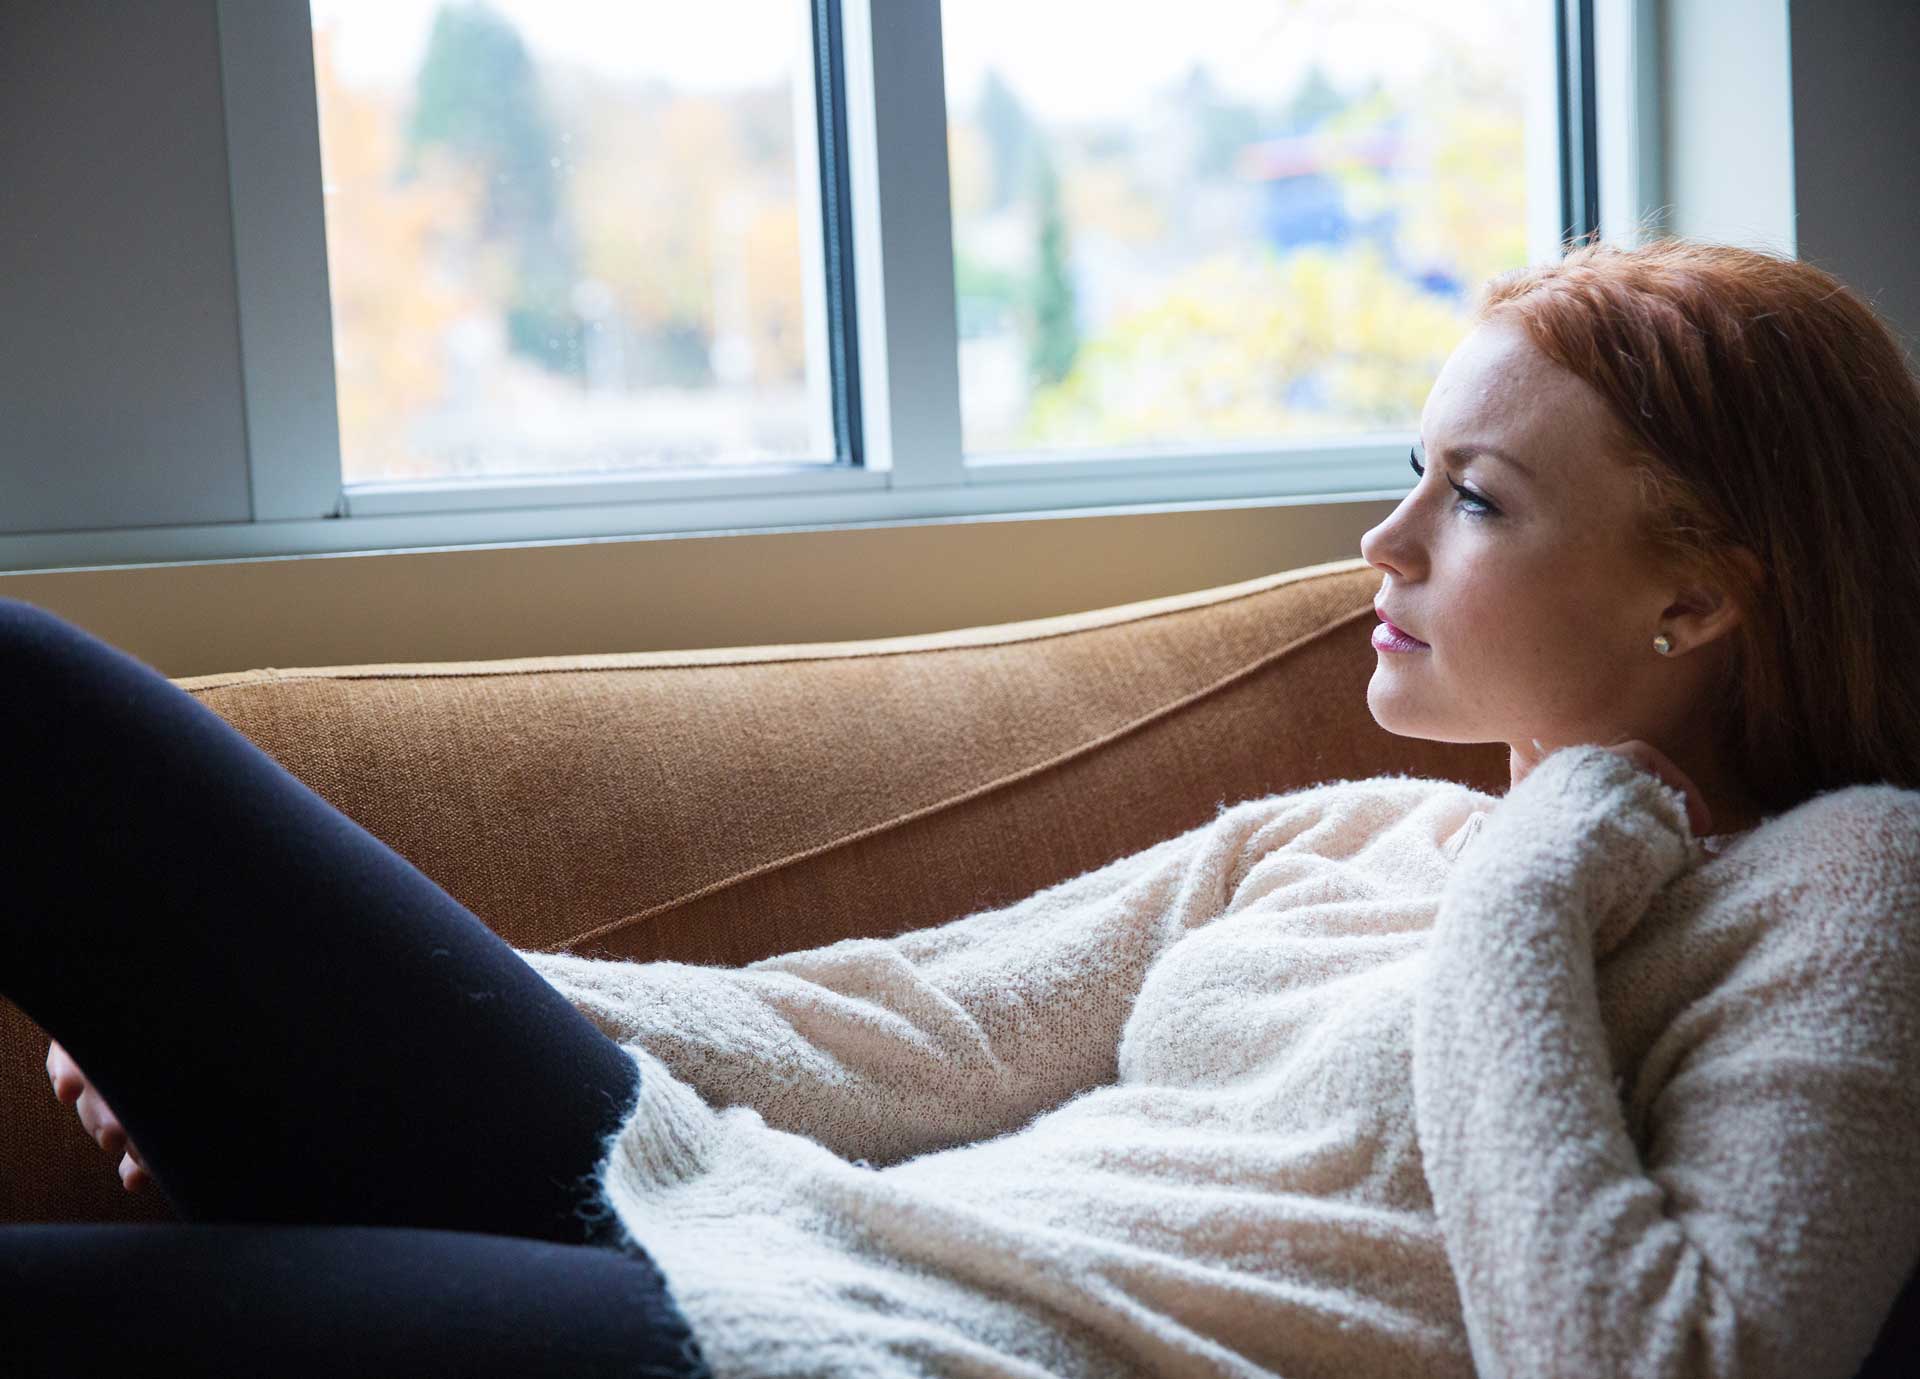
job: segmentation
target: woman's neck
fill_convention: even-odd
[[[1693,755],[1682,756],[1669,753],[1670,757],[1699,790],[1707,806],[1709,817],[1707,829],[1700,837],[1720,838],[1749,831],[1772,816],[1741,788],[1731,774],[1720,770],[1716,763]],[[1527,772],[1518,770],[1519,762],[1515,757],[1516,776],[1509,788]]]
[[[1710,816],[1707,831],[1701,836],[1718,837],[1745,832],[1759,825],[1768,816],[1760,805],[1745,794],[1728,788],[1718,779],[1712,784],[1693,776],[1705,798]]]

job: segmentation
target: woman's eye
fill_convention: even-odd
[[[1466,515],[1475,516],[1487,516],[1496,515],[1498,510],[1485,500],[1462,486],[1449,480],[1450,485],[1460,497],[1455,506]],[[1424,476],[1424,467],[1419,463],[1416,451],[1410,450],[1410,464],[1416,476]]]

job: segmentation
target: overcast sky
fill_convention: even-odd
[[[1480,43],[1497,44],[1514,0],[1461,0],[1412,6],[1401,0],[1350,0],[1335,10],[1313,3],[1314,11],[1348,17],[1305,22],[1287,17],[1294,6],[1257,0],[1185,0],[1173,7],[1136,0],[952,0],[942,21],[949,103],[970,108],[986,66],[995,65],[1024,101],[1047,121],[1128,116],[1153,89],[1179,79],[1197,61],[1205,60],[1220,86],[1265,103],[1285,99],[1309,59],[1316,56],[1337,84],[1351,90],[1376,73],[1391,82],[1421,68],[1427,43],[1421,24],[1443,22]],[[684,88],[714,90],[767,82],[791,73],[808,39],[810,0],[707,0],[669,5],[601,0],[489,0],[513,20],[533,52],[625,76],[662,75]],[[335,55],[343,80],[394,86],[412,78],[440,0],[310,0],[316,25],[336,24]]]

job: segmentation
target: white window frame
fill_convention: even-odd
[[[252,522],[0,537],[0,568],[54,568],[913,523],[1011,514],[1040,517],[1401,498],[1413,482],[1405,461],[1410,432],[1298,441],[1117,450],[1052,461],[962,454],[940,0],[840,0],[862,454],[858,460],[615,476],[476,479],[342,488],[310,13],[306,0],[216,0],[226,121]],[[1540,56],[1529,99],[1528,177],[1533,186],[1557,189],[1560,175],[1556,24],[1593,5],[1598,155],[1603,231],[1623,243],[1636,218],[1660,203],[1655,0],[1541,0],[1531,41]],[[1534,261],[1558,254],[1557,196],[1538,195],[1528,232]]]

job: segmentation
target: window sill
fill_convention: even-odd
[[[1031,519],[1399,500],[1409,489],[1402,439],[1290,454],[1254,453],[1045,463],[984,463],[970,466],[964,483],[897,488],[885,472],[814,465],[682,478],[508,481],[380,486],[350,491],[341,517],[0,535],[0,574],[65,570],[682,536],[705,536],[1023,518]]]

